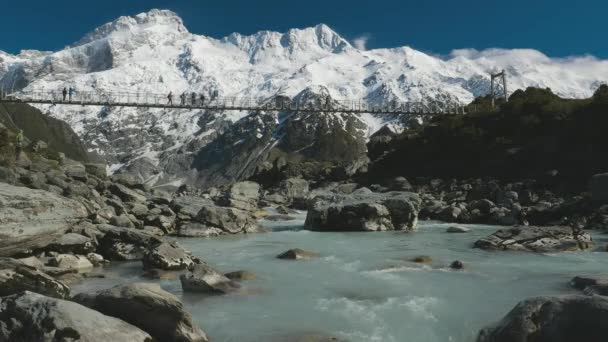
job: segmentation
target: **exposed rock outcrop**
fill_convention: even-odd
[[[508,250],[519,251],[542,252],[552,252],[582,250],[587,249],[593,246],[593,242],[589,234],[569,227],[538,227],[529,226],[502,229],[486,237],[475,242],[474,247],[487,250]]]
[[[0,256],[26,255],[35,250],[46,246],[62,236],[75,222],[87,216],[88,212],[81,203],[49,192],[10,185],[5,183],[0,183]]]

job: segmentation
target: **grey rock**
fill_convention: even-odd
[[[319,196],[314,199],[306,218],[305,226],[311,230],[328,231],[370,231],[393,230],[415,230],[417,226],[418,214],[420,207],[420,199],[417,194],[405,192],[373,193],[368,189],[362,188],[349,195],[329,195]]]
[[[154,268],[164,270],[183,270],[201,262],[197,258],[193,257],[189,252],[185,250],[176,243],[164,242],[159,245],[152,247],[145,253],[142,261],[145,269],[152,269]]]
[[[190,314],[186,312],[178,298],[162,289],[156,284],[137,283],[121,285],[94,293],[85,293],[76,295],[73,300],[106,315],[121,319],[149,333],[156,341],[163,342],[173,341],[178,342],[205,342],[209,340],[204,333],[193,320]]]
[[[229,208],[214,206],[203,206],[195,218],[196,221],[208,227],[221,229],[222,231],[233,234],[240,233],[263,231],[263,230],[253,215],[246,211],[233,208]]]
[[[90,174],[102,180],[106,180],[108,178],[107,173],[106,166],[105,164],[89,163],[85,165],[85,171]]]
[[[299,198],[304,198],[308,195],[309,191],[309,183],[307,180],[299,178],[289,178],[282,183],[282,187],[285,197],[292,200]]]
[[[608,318],[608,298],[601,296],[592,296],[569,295],[565,296],[536,297],[525,300],[519,303],[497,324],[481,330],[477,338],[477,342],[514,342],[543,341],[550,342],[593,341],[604,341],[608,335],[608,326],[605,322]]]
[[[0,258],[0,297],[12,295],[24,291],[30,291],[57,298],[68,298],[70,290],[68,286],[50,276],[34,267],[30,266],[23,262],[15,259],[7,258]]]
[[[98,225],[97,228],[103,235],[99,239],[99,245],[98,252],[105,258],[109,260],[123,261],[130,260],[141,260],[146,251],[153,246],[159,245],[162,241],[158,236],[139,230],[108,225]]]
[[[148,213],[149,210],[147,206],[141,203],[130,203],[126,206],[128,207],[128,212],[132,213],[134,216],[140,219],[145,217]]]
[[[447,228],[446,232],[451,233],[464,233],[472,231],[470,230],[472,229],[462,226],[451,226]]]
[[[151,336],[138,328],[119,319],[107,316],[74,302],[49,297],[26,291],[22,293],[0,298],[0,341],[38,341],[43,342],[66,341],[102,341],[125,342],[152,342]]]
[[[111,225],[117,226],[119,227],[134,228],[135,226],[134,224],[128,216],[124,214],[116,216],[112,216],[109,221]]]
[[[5,183],[0,183],[0,256],[26,255],[32,251],[44,247],[62,235],[73,225],[88,214],[86,208],[80,203],[48,192],[13,186]]]
[[[89,237],[74,233],[67,233],[59,237],[54,240],[48,245],[43,249],[46,251],[52,251],[56,252],[61,253],[85,254],[93,252],[96,248],[93,240]]]
[[[232,292],[238,289],[240,286],[208,265],[204,264],[197,264],[190,268],[188,272],[180,276],[180,281],[182,285],[182,289],[187,292],[201,292],[215,294],[224,294]]]
[[[100,254],[94,253],[90,253],[86,255],[86,258],[90,261],[92,265],[96,267],[101,265],[103,264],[105,260],[104,259]]]
[[[320,256],[318,255],[320,254],[313,252],[304,250],[299,248],[294,248],[296,249],[291,249],[284,252],[278,255],[277,254],[277,258],[281,259],[294,260],[298,260],[309,259]]]
[[[196,196],[182,196],[180,197],[176,197],[172,202],[170,206],[176,212],[187,216],[193,219],[203,207],[209,205],[214,205],[212,200]]]
[[[88,178],[88,176],[84,165],[77,163],[72,163],[72,164],[65,166],[65,175],[68,177],[81,182],[86,182]]]
[[[591,236],[587,233],[573,229],[569,227],[544,227],[526,226],[501,229],[485,238],[479,240],[475,242],[474,247],[487,250],[508,250],[519,251],[542,252],[554,252],[563,251],[584,250],[592,247],[593,243]]]
[[[89,269],[94,267],[92,263],[84,256],[79,255],[63,254],[59,254],[49,259],[49,265],[55,267],[66,269],[73,269],[80,270]]]
[[[29,173],[20,177],[20,181],[25,185],[30,188],[35,189],[39,189],[46,190],[48,187],[46,183],[46,177],[43,173],[39,172],[35,172],[33,173]]]
[[[179,227],[177,231],[177,235],[183,237],[216,237],[224,234],[224,231],[218,228],[214,227],[210,227],[204,224],[199,223],[195,222],[182,222]]]
[[[127,187],[121,184],[113,183],[108,189],[115,195],[119,197],[122,201],[127,202],[146,202],[146,197],[138,192]]]
[[[608,296],[608,276],[599,277],[601,276],[576,276],[570,282],[573,287],[580,290],[584,291],[585,294],[592,295],[597,295]]]

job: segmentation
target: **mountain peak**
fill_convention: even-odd
[[[152,10],[132,16],[122,16],[115,20],[105,24],[97,28],[88,34],[72,46],[84,45],[93,41],[109,37],[113,35],[122,34],[136,34],[142,31],[157,31],[163,33],[173,33],[179,35],[189,33],[184,25],[182,20],[174,11],[166,10],[152,9]]]

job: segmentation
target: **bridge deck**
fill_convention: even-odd
[[[439,104],[431,105],[413,102],[398,103],[394,102],[376,105],[372,105],[361,101],[346,101],[336,100],[325,103],[312,102],[300,103],[288,100],[270,100],[263,103],[247,98],[238,98],[232,97],[220,98],[204,101],[197,99],[190,101],[190,97],[182,104],[170,103],[165,95],[151,94],[122,93],[110,94],[78,93],[70,102],[69,97],[65,100],[60,92],[29,92],[0,96],[0,102],[59,105],[153,108],[198,110],[233,111],[248,111],[252,112],[267,111],[281,111],[315,113],[336,113],[355,114],[372,113],[402,115],[427,116],[454,114],[464,114],[466,107],[462,106],[443,106]]]

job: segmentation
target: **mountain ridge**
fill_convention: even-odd
[[[247,36],[235,33],[220,39],[190,33],[176,13],[165,10],[152,10],[130,17],[121,17],[90,32],[76,43],[56,52],[26,51],[18,55],[0,54],[0,86],[6,89],[35,89],[58,90],[71,85],[78,91],[152,93],[159,94],[190,92],[210,96],[248,97],[261,102],[278,97],[290,99],[305,98],[310,101],[360,100],[371,104],[395,101],[410,101],[431,103],[441,106],[466,104],[489,91],[489,71],[506,69],[510,88],[514,90],[532,86],[551,89],[562,97],[582,98],[590,96],[597,87],[608,79],[608,61],[584,57],[554,60],[535,50],[520,49],[516,50],[494,49],[480,51],[469,49],[454,50],[448,58],[440,58],[406,47],[383,49],[359,50],[325,24],[284,32],[261,31]],[[89,150],[104,156],[114,172],[132,171],[151,184],[193,184],[209,186],[250,176],[264,162],[284,164],[267,158],[285,158],[299,162],[308,159],[362,165],[367,138],[385,125],[400,130],[410,119],[376,115],[341,115],[326,113],[324,117],[292,113],[261,113],[38,105],[40,111],[69,123],[88,145]],[[227,158],[218,158],[217,149],[227,150],[244,142],[247,148],[237,149],[242,154]],[[322,131],[332,128],[334,136],[330,138]],[[294,127],[300,127],[308,136],[298,133]],[[250,125],[234,125],[243,120]],[[251,119],[251,115],[260,117],[260,121]],[[311,136],[323,141],[310,141]]]

